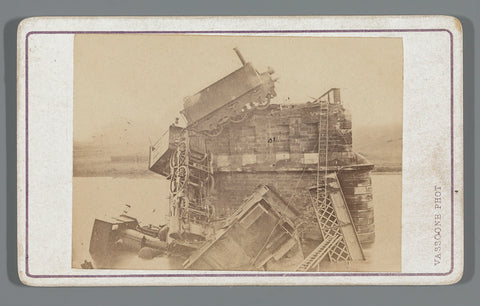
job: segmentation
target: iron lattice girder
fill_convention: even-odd
[[[338,236],[341,237],[337,243],[331,247],[328,253],[330,261],[334,262],[343,261],[352,261],[350,254],[341,230],[341,226],[338,221],[336,214],[329,196],[325,197],[325,187],[319,187],[317,191],[318,195],[318,199],[311,198],[314,206],[319,226],[324,240],[331,240]]]
[[[342,238],[341,236],[330,236],[321,242],[318,247],[307,256],[301,264],[297,267],[296,271],[305,272],[316,265],[318,265],[327,254],[329,254],[331,248],[336,246]]]
[[[338,236],[342,238],[328,251],[329,259],[333,262],[359,260],[364,260],[365,258],[347,206],[337,177],[336,173],[329,173],[324,178],[325,184],[310,189],[310,195],[317,219],[320,230],[324,240],[329,239],[333,239]]]

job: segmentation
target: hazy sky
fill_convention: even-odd
[[[84,34],[75,36],[74,59],[74,139],[78,141],[97,139],[103,135],[109,143],[131,143],[148,146],[149,138],[153,141],[159,138],[183,108],[183,97],[193,94],[242,66],[232,48],[238,47],[247,61],[251,62],[259,72],[264,72],[268,66],[272,67],[279,80],[276,84],[277,97],[271,103],[282,103],[289,97],[289,103],[302,103],[319,96],[332,87],[340,88],[344,105],[352,112],[353,127],[395,124],[402,124],[403,50],[401,38],[319,38],[206,36],[133,34]]]

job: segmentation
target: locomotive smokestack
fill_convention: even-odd
[[[245,66],[247,62],[245,60],[241,53],[237,47],[233,48],[233,49],[236,53],[242,63],[243,66]]]

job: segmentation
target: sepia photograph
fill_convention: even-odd
[[[321,37],[270,35],[102,34],[74,34],[73,59],[73,106],[72,269],[334,272],[402,272],[402,169],[404,48],[402,37]]]

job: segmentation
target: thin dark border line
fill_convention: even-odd
[[[326,276],[445,276],[451,274],[454,269],[454,146],[453,123],[454,119],[453,112],[454,95],[453,72],[453,35],[451,31],[447,29],[354,29],[350,30],[254,30],[196,31],[32,31],[27,33],[25,39],[25,131],[26,189],[26,225],[25,240],[26,244],[25,253],[25,275],[32,278],[116,278],[143,277],[147,278],[156,277],[265,277],[269,276],[276,277],[292,276],[303,277]],[[449,272],[445,273],[393,273],[389,272],[335,273],[313,272],[307,273],[283,272],[279,273],[263,272],[262,274],[256,273],[247,274],[245,273],[215,274],[202,273],[190,274],[143,274],[89,275],[35,275],[29,273],[28,257],[28,39],[30,35],[39,34],[223,34],[286,33],[351,33],[386,32],[447,32],[450,37],[450,86],[451,92],[450,96],[451,102],[450,104],[451,112],[450,118],[451,130],[451,268]]]

